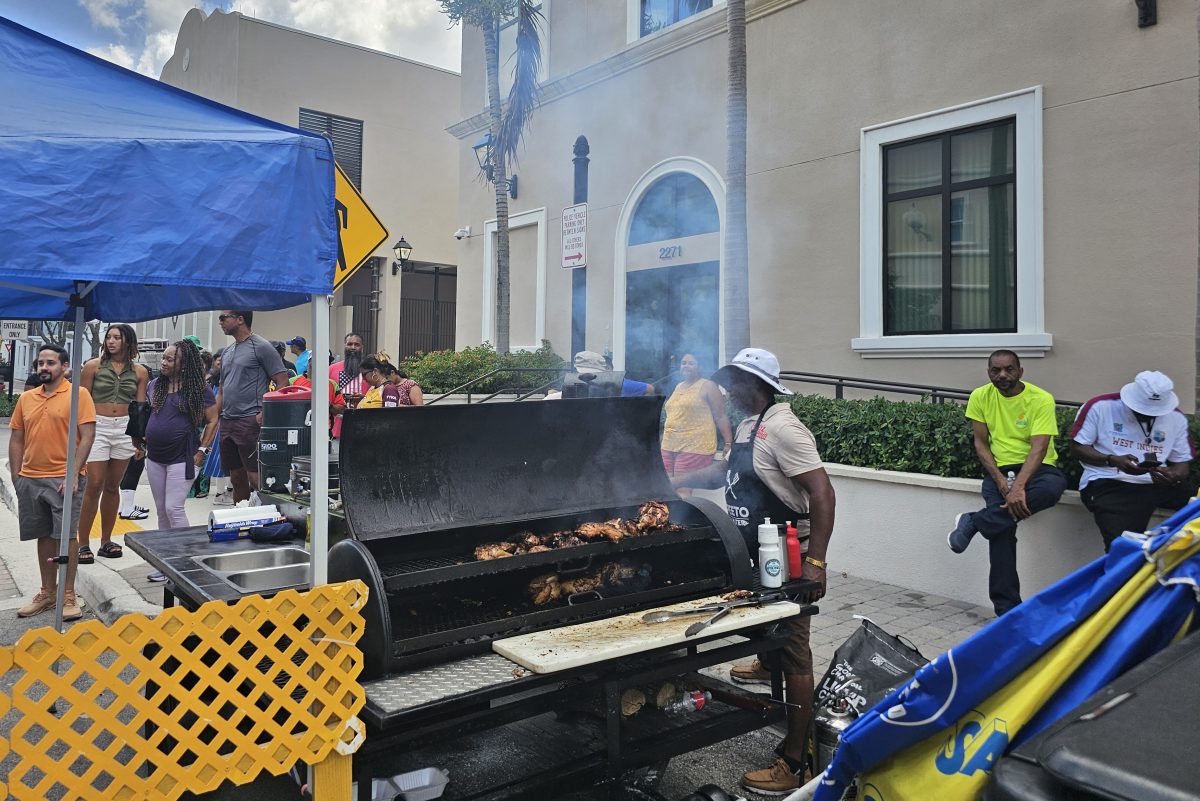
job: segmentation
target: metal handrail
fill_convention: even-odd
[[[556,378],[542,386],[547,387],[553,384],[559,374],[571,371],[569,364],[558,368],[496,368],[448,391],[429,401],[426,405],[432,405],[439,402],[450,395],[461,394],[466,390],[468,404],[475,402],[485,402],[499,395],[517,391],[513,389],[504,389],[496,391],[478,401],[472,401],[473,393],[469,391],[470,387],[477,385],[501,373],[556,373]],[[519,399],[524,399],[527,395]]]
[[[835,398],[843,400],[845,388],[872,390],[907,395],[928,396],[936,403],[943,403],[947,400],[966,401],[973,390],[930,385],[824,374],[784,370],[779,374],[782,381],[823,385],[835,387]],[[1056,406],[1067,408],[1080,408],[1083,403],[1056,399]]]

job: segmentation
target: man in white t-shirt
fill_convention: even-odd
[[[1081,498],[1096,520],[1107,551],[1112,541],[1126,531],[1144,532],[1154,511],[1158,507],[1178,507],[1187,500],[1189,494],[1186,482],[1194,450],[1188,435],[1188,421],[1178,409],[1172,381],[1160,371],[1142,371],[1118,393],[1099,396],[1088,401],[1080,410],[1071,431],[1071,453],[1084,467],[1080,482]]]

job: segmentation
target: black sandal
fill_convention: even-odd
[[[122,546],[112,542],[108,542],[101,545],[96,552],[99,556],[107,558],[120,558],[123,554]]]
[[[78,547],[78,564],[93,564],[95,561],[95,557],[92,551],[88,545]]]

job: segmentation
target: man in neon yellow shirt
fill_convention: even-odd
[[[954,553],[963,553],[977,532],[989,540],[989,594],[998,617],[1021,603],[1016,557],[1016,533],[1018,522],[1055,505],[1067,487],[1066,475],[1056,467],[1057,457],[1053,441],[1058,432],[1054,399],[1050,393],[1022,380],[1023,372],[1018,355],[1010,350],[997,350],[988,358],[989,383],[972,391],[966,409],[966,417],[972,422],[976,454],[985,471],[981,491],[987,507],[976,512],[961,513],[947,539]]]

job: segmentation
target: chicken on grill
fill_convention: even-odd
[[[539,536],[528,531],[522,531],[509,538],[509,541],[514,543],[521,549],[528,551],[544,544]]]
[[[562,593],[556,573],[548,573],[533,579],[528,586],[528,591],[534,604],[540,606],[559,599]]]
[[[591,592],[600,588],[603,582],[599,575],[592,574],[566,579],[560,579],[559,586],[563,595],[571,595],[579,593]]]
[[[482,561],[510,557],[514,555],[518,549],[516,543],[506,542],[500,542],[496,543],[488,543],[478,546],[474,551],[475,560]]]
[[[669,510],[665,503],[657,501],[650,501],[642,505],[638,510],[637,529],[641,532],[664,527],[669,523]]]
[[[586,540],[596,540],[605,538],[615,543],[620,541],[626,535],[618,520],[601,523],[589,522],[581,524],[576,532],[580,537]]]

